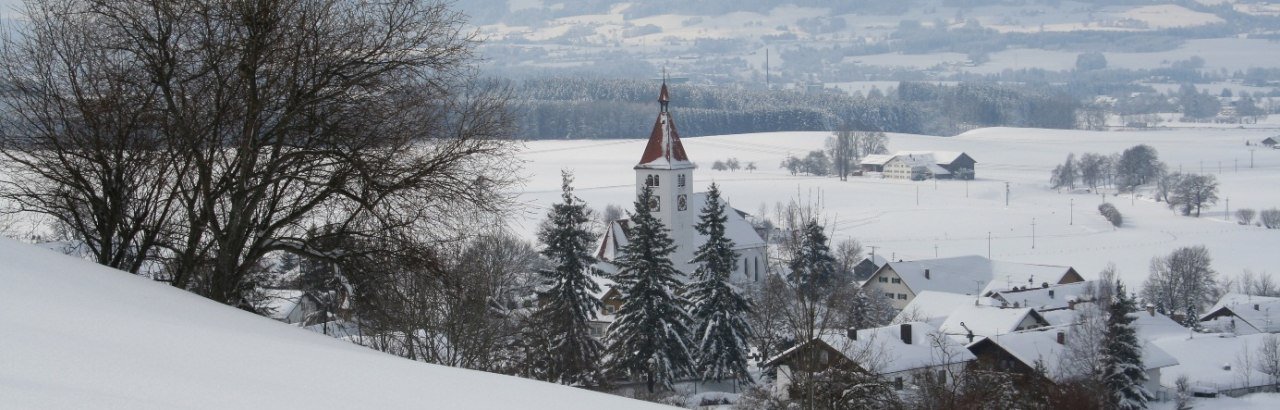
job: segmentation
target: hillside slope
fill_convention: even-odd
[[[628,409],[661,408],[653,404],[573,388],[492,374],[413,362],[292,327],[208,301],[193,294],[50,251],[0,238],[0,399],[0,408],[142,408],[189,409],[282,408],[549,409]]]

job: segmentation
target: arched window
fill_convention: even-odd
[[[759,258],[755,256],[754,260],[755,274],[755,280],[757,283],[760,279],[759,275],[760,271]]]
[[[654,184],[654,176],[649,174],[646,178],[645,183],[646,186],[653,186]]]
[[[686,178],[685,174],[680,174],[679,173],[678,178],[677,186],[682,187],[686,186]]]
[[[653,186],[660,186],[660,179],[659,181],[660,176],[658,175],[653,175]]]

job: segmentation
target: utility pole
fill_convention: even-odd
[[[765,77],[766,83],[766,91],[769,91],[770,87],[769,62],[769,50],[770,49],[766,48],[766,58],[765,65],[766,73]]]
[[[1035,249],[1036,245],[1035,240],[1036,240],[1035,231],[1036,222],[1035,224],[1035,219],[1033,216],[1031,224],[1032,238],[1032,249]]]
[[[920,198],[919,191],[919,187],[917,184],[916,189],[916,206],[919,206],[920,204],[919,200]]]
[[[1074,198],[1069,199],[1069,225],[1074,225]]]
[[[1007,209],[1009,205],[1010,188],[1010,184],[1009,182],[1005,182],[1006,188],[1006,201],[1005,205]]]
[[[1250,148],[1250,169],[1254,168],[1254,152],[1256,148]]]
[[[965,179],[966,198],[969,198],[969,180],[967,179]]]
[[[1229,210],[1230,210],[1229,205],[1229,197],[1225,197],[1225,219],[1229,222],[1231,218]]]
[[[939,248],[937,244],[934,245],[935,253],[935,258],[938,258],[939,253],[938,250]]]
[[[992,236],[990,231],[989,231],[987,236],[988,242],[988,259],[990,259],[992,255]]]

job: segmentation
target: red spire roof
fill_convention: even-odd
[[[678,169],[695,168],[694,164],[689,161],[680,140],[673,120],[667,110],[669,99],[668,90],[664,80],[659,97],[660,111],[641,159],[635,168],[656,169]]]

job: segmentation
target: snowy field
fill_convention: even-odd
[[[0,361],[0,409],[334,409],[643,409],[663,406],[553,384],[416,362],[385,354],[228,307],[175,288],[50,251],[0,238]]]
[[[1125,226],[1114,230],[1095,210],[1104,197],[1088,192],[1060,193],[1047,188],[1049,172],[1071,152],[1114,153],[1143,142],[1153,146],[1174,171],[1213,173],[1221,182],[1220,197],[1229,198],[1231,209],[1280,207],[1280,150],[1257,149],[1250,168],[1250,151],[1244,141],[1259,141],[1280,131],[1253,129],[1191,129],[1133,132],[1112,132],[995,128],[949,137],[890,134],[890,150],[962,150],[977,160],[977,181],[916,182],[854,176],[846,183],[830,177],[791,176],[777,166],[788,153],[800,156],[822,146],[829,133],[812,132],[748,134],[683,139],[689,157],[701,165],[694,175],[695,188],[700,190],[713,181],[719,183],[734,207],[756,215],[764,204],[771,214],[775,204],[796,199],[821,202],[824,218],[836,241],[854,237],[867,246],[877,246],[877,254],[899,260],[988,253],[988,232],[992,258],[1019,262],[1071,265],[1089,279],[1109,263],[1116,263],[1121,275],[1134,289],[1146,278],[1150,259],[1181,246],[1204,244],[1211,250],[1216,270],[1231,277],[1245,271],[1278,273],[1274,251],[1280,248],[1280,232],[1224,221],[1225,200],[1206,210],[1202,218],[1183,217],[1145,196],[1106,196],[1125,216]],[[515,229],[530,239],[547,206],[558,199],[560,169],[576,172],[576,193],[598,210],[612,203],[631,208],[635,163],[644,147],[642,140],[594,141],[531,141],[521,156],[529,180],[520,200],[527,206]],[[711,171],[711,162],[731,157],[758,164],[758,172]],[[1006,181],[1010,190],[1009,207],[1004,206]]]

